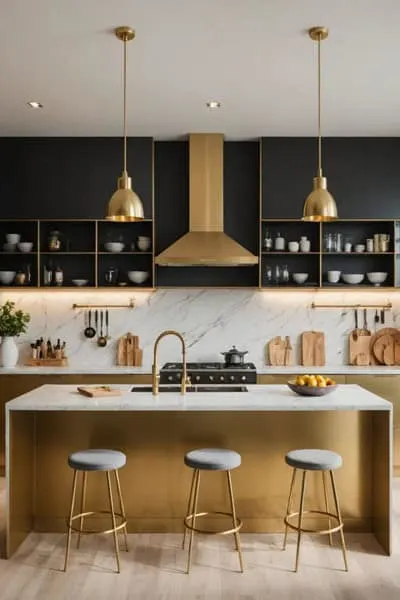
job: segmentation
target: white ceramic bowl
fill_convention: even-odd
[[[4,285],[8,285],[12,283],[14,280],[16,273],[15,271],[11,271],[1,270],[0,273],[0,283]]]
[[[299,242],[295,241],[290,241],[288,244],[288,248],[290,252],[298,252],[299,250],[300,245]]]
[[[149,276],[149,272],[147,271],[128,271],[127,274],[130,281],[136,284],[142,284]]]
[[[17,244],[20,242],[21,234],[11,233],[5,235],[7,243],[12,244]]]
[[[342,278],[345,283],[354,285],[359,284],[364,280],[364,274],[342,274]]]
[[[292,276],[293,280],[298,284],[302,284],[306,282],[309,276],[309,274],[307,273],[293,273]]]
[[[3,250],[6,252],[15,252],[17,245],[13,243],[4,243],[3,246]]]
[[[18,244],[18,249],[23,253],[27,253],[31,252],[33,247],[33,243],[31,242],[21,242],[19,243]]]
[[[108,242],[104,244],[106,250],[110,252],[122,252],[125,246],[125,244],[121,242]]]
[[[139,236],[137,241],[137,245],[138,249],[142,251],[146,251],[150,249],[151,244],[151,240],[149,237],[145,236]]]
[[[88,280],[86,279],[72,279],[72,282],[75,286],[80,287],[86,286],[88,284]]]
[[[388,274],[387,272],[368,272],[367,274],[367,278],[369,282],[376,286],[378,286],[386,281]]]
[[[365,250],[365,245],[363,244],[359,244],[355,245],[355,252],[360,253],[364,252]]]
[[[330,269],[327,273],[327,279],[329,283],[333,283],[334,284],[339,282],[341,274],[341,271],[331,270]]]

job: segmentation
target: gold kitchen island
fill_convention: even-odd
[[[233,481],[238,513],[243,521],[245,532],[282,532],[291,473],[284,461],[285,452],[297,448],[325,448],[341,453],[344,465],[337,473],[337,482],[346,531],[373,532],[387,554],[392,552],[392,404],[356,385],[341,385],[332,393],[324,397],[297,397],[285,385],[251,385],[246,392],[190,392],[183,396],[175,392],[161,393],[156,397],[144,389],[130,393],[130,385],[117,385],[123,392],[120,396],[92,399],[78,394],[75,385],[44,385],[6,403],[7,546],[7,557],[11,556],[31,531],[54,532],[65,531],[65,520],[69,506],[72,474],[67,464],[68,454],[89,447],[120,449],[127,454],[127,464],[120,473],[130,532],[182,532],[191,474],[183,463],[184,452],[197,447],[225,447],[234,449],[242,455],[242,466],[233,473]],[[203,480],[200,507],[203,501],[209,511],[220,511],[227,499],[223,479],[210,472]],[[102,510],[105,494],[103,477],[92,474],[87,492],[87,505],[92,510]],[[324,500],[320,478],[310,478],[306,503],[322,509]],[[97,518],[96,525],[102,527],[101,518]]]

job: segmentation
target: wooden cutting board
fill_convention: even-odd
[[[302,332],[301,341],[301,364],[304,366],[325,366],[325,335],[323,332],[311,331]]]
[[[394,338],[391,334],[387,334],[381,336],[376,339],[373,345],[373,353],[378,364],[394,364]],[[384,359],[386,355],[386,360]]]
[[[123,336],[118,340],[117,349],[117,365],[122,366],[142,366],[143,357],[143,353],[139,346],[139,337],[131,334],[129,331],[125,336]]]
[[[395,328],[382,328],[372,336],[370,343],[371,364],[384,364],[378,362],[375,356],[373,349],[375,342],[381,337],[388,334],[397,336],[400,332],[400,330]],[[400,365],[400,354],[399,356],[399,363],[395,363]],[[397,351],[400,353],[400,349]],[[396,350],[395,353],[396,356]]]
[[[80,386],[77,388],[79,393],[87,397],[100,397],[121,396],[121,390],[111,388],[107,386],[87,387]]]
[[[279,335],[270,340],[268,344],[268,358],[270,366],[284,366],[285,362],[285,342]]]
[[[371,340],[372,336],[366,335],[358,335],[355,341],[353,337],[353,332],[351,332],[349,336],[349,365],[365,366],[369,365],[371,361]]]

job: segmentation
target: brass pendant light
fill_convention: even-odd
[[[108,204],[106,218],[115,221],[136,221],[144,219],[143,205],[139,197],[132,189],[131,179],[128,175],[127,168],[127,127],[126,104],[127,55],[126,48],[128,42],[135,38],[135,31],[126,25],[115,29],[115,36],[124,43],[123,85],[123,127],[124,147],[123,154],[123,170],[122,175],[118,180],[118,188],[111,198]]]
[[[336,202],[327,189],[327,179],[323,176],[322,167],[322,151],[321,128],[321,49],[320,51],[321,42],[328,37],[328,29],[324,27],[319,26],[309,29],[309,37],[318,43],[318,168],[317,175],[313,181],[313,190],[306,199],[303,210],[303,220],[308,221],[331,221],[338,218]]]

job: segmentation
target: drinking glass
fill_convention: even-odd
[[[270,285],[272,282],[272,267],[267,265],[265,268],[265,278],[266,284]]]
[[[327,252],[332,252],[333,241],[332,234],[330,233],[324,235],[324,251]]]
[[[278,286],[280,284],[282,277],[282,270],[280,266],[278,265],[276,265],[274,269],[274,276],[275,282]]]
[[[287,265],[283,265],[282,272],[282,280],[284,283],[288,283],[289,281],[289,272],[288,267]]]

